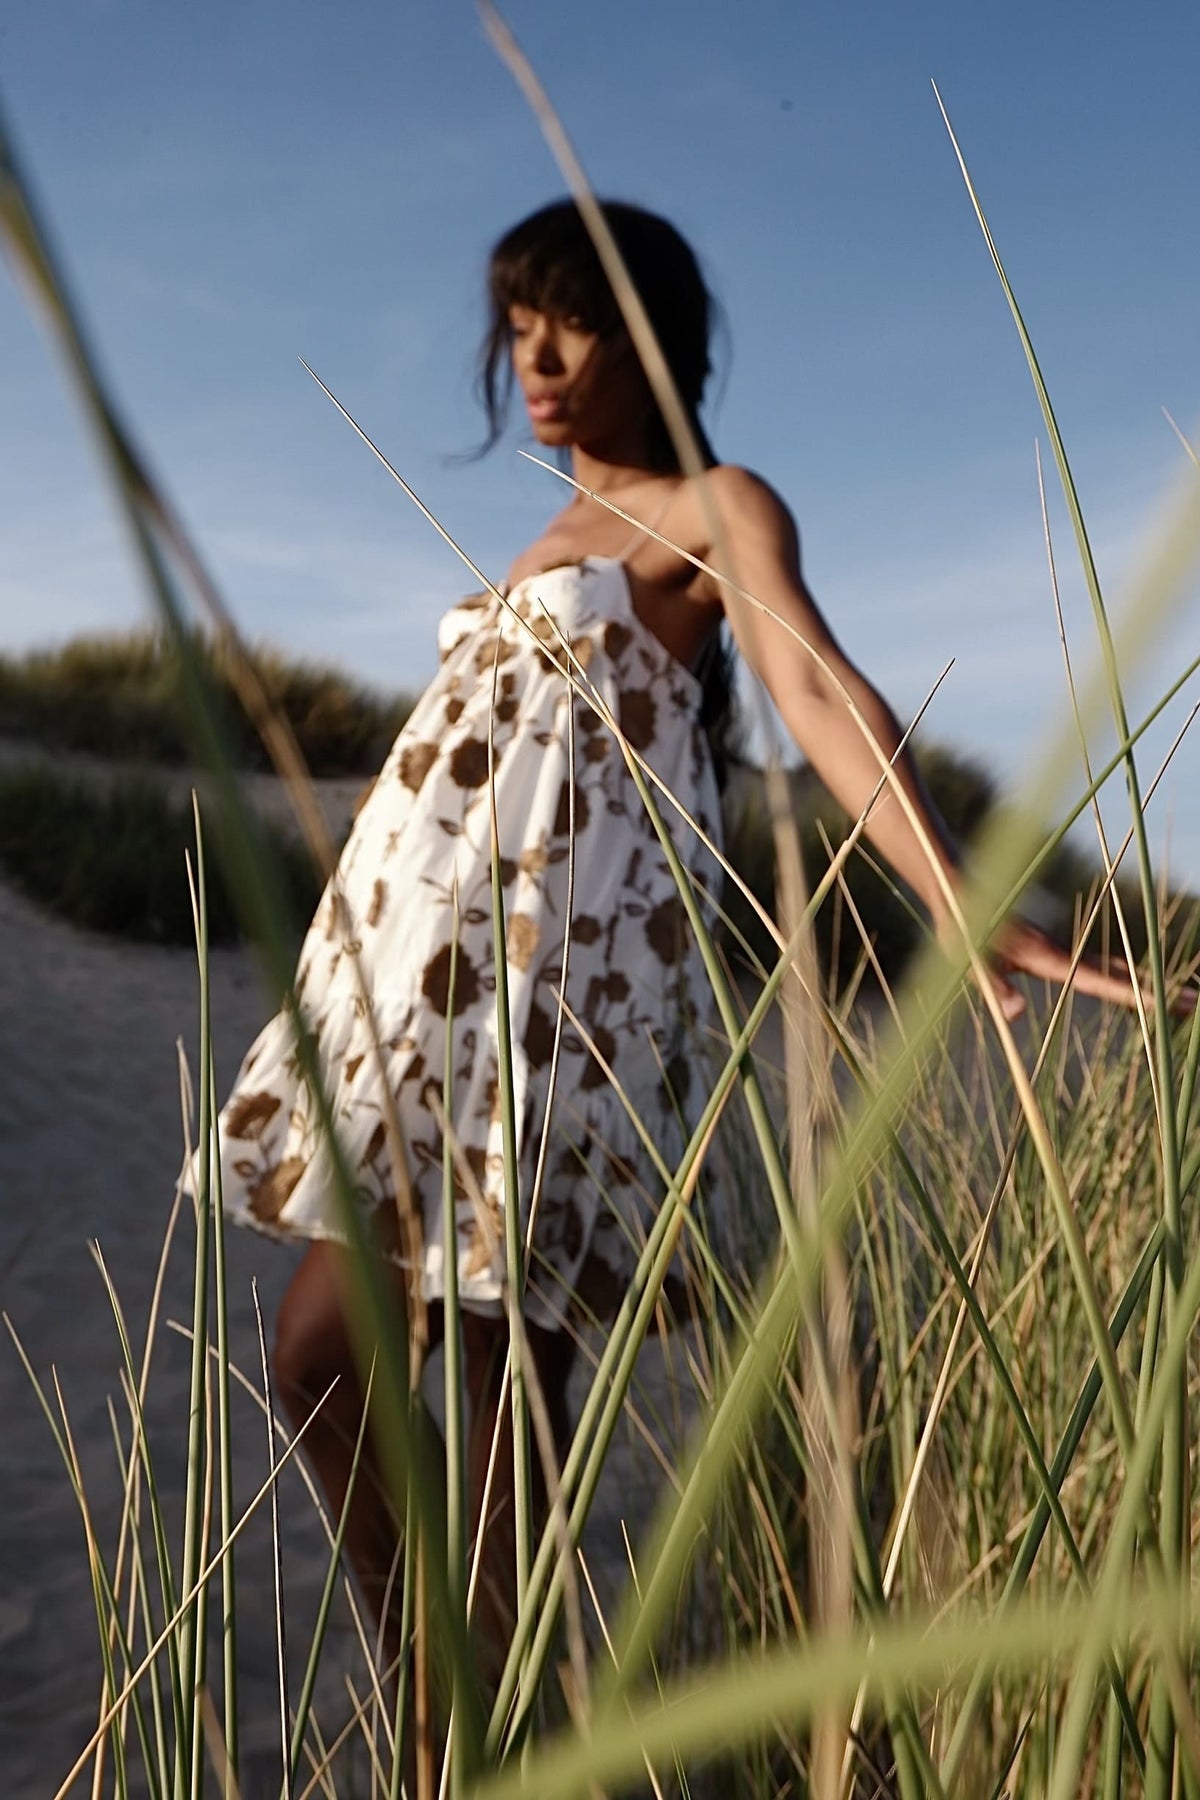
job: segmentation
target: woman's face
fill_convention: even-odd
[[[636,356],[625,333],[605,339],[575,320],[517,305],[509,310],[513,373],[520,388],[535,437],[544,446],[561,448],[574,445],[603,454],[629,454],[629,445],[643,439],[649,394]]]

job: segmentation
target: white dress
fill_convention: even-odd
[[[398,1119],[419,1222],[424,1293],[440,1298],[444,1272],[442,1119],[455,1149],[455,1250],[463,1305],[492,1312],[503,1302],[505,1177],[497,1050],[488,733],[492,721],[496,815],[504,906],[522,1228],[541,1169],[524,1307],[538,1324],[559,1325],[575,1306],[603,1317],[617,1304],[663,1189],[609,1075],[564,1011],[554,1095],[548,1093],[568,928],[567,1006],[635,1106],[669,1164],[678,1156],[698,1099],[697,1062],[711,995],[707,978],[660,842],[603,709],[710,839],[719,832],[719,804],[706,737],[698,722],[699,684],[635,615],[622,561],[594,556],[521,581],[503,604],[489,594],[466,599],[442,620],[440,668],[399,736],[357,821],[304,942],[294,990],[312,1032],[345,1163],[384,1253],[403,1259],[388,1118]],[[219,1120],[225,1209],[238,1221],[292,1240],[340,1237],[329,1150],[298,1060],[290,1015],[281,1011],[250,1048]],[[696,833],[659,792],[660,806],[685,867],[709,894],[719,894],[720,872]],[[452,1028],[452,1084],[446,1093],[446,1015]],[[571,810],[574,814],[573,901],[568,919]],[[571,697],[566,640],[580,686]],[[568,716],[574,706],[574,796]]]

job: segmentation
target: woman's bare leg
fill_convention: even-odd
[[[307,1250],[284,1296],[277,1319],[273,1362],[280,1399],[295,1430],[308,1423],[302,1447],[321,1484],[335,1523],[344,1505],[363,1413],[364,1389],[346,1322],[345,1307],[353,1292],[349,1254],[337,1244],[317,1243]],[[386,1667],[398,1659],[401,1587],[395,1567],[402,1534],[382,1473],[370,1430],[365,1437],[346,1525],[345,1546],[348,1559],[377,1625],[382,1624]],[[393,1282],[398,1330],[407,1329],[403,1280],[397,1272]]]
[[[489,1685],[499,1679],[516,1623],[515,1517],[511,1414],[507,1400],[501,1412],[502,1378],[509,1333],[503,1321],[463,1312],[463,1328],[467,1387],[472,1420],[468,1459],[469,1506],[473,1533],[485,1532],[474,1618],[474,1636],[480,1673]],[[554,1440],[556,1461],[560,1469],[570,1435],[566,1389],[576,1347],[566,1333],[525,1326],[537,1381],[548,1411]],[[546,1488],[542,1460],[534,1445],[531,1458],[533,1514],[536,1528],[540,1529],[546,1516]],[[492,1443],[499,1436],[486,1519],[481,1517]]]
[[[303,1446],[336,1520],[344,1504],[364,1407],[364,1391],[346,1321],[345,1307],[354,1290],[347,1251],[323,1242],[307,1250],[283,1298],[276,1326],[274,1368],[280,1399],[295,1430],[308,1423]],[[471,1433],[468,1449],[468,1495],[472,1534],[477,1535],[493,1436],[501,1432],[489,1504],[473,1635],[484,1680],[498,1679],[515,1624],[515,1534],[511,1412],[500,1408],[507,1329],[503,1321],[464,1311],[462,1318]],[[403,1533],[383,1477],[370,1431],[365,1438],[346,1526],[345,1552],[377,1625],[382,1624],[386,1667],[400,1658],[401,1585],[395,1567]],[[568,1440],[567,1385],[575,1349],[567,1334],[526,1326],[536,1376],[548,1410],[560,1466]],[[545,1486],[541,1458],[534,1449],[532,1460],[534,1518],[539,1528],[545,1516]],[[393,1277],[397,1328],[405,1329],[406,1311],[403,1277]],[[431,1309],[430,1324],[435,1334],[441,1326],[440,1309]],[[444,1466],[429,1472],[444,1491]],[[436,1434],[429,1421],[429,1454],[432,1461]],[[444,1447],[435,1445],[440,1466]]]

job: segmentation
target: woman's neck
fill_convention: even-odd
[[[571,448],[571,471],[573,480],[583,488],[609,499],[618,499],[621,493],[637,487],[643,487],[659,473],[652,468],[648,457],[639,442],[631,441],[622,446],[587,447],[576,444]]]

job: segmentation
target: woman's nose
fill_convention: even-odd
[[[536,335],[533,345],[533,366],[539,374],[556,374],[562,372],[563,364],[557,343],[552,329],[544,329]]]

